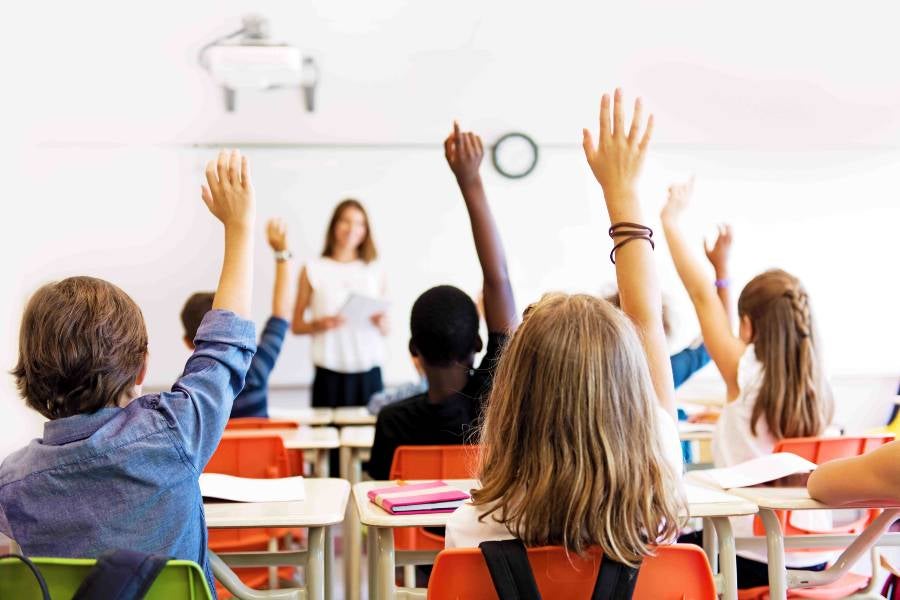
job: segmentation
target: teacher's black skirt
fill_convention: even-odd
[[[380,367],[375,367],[367,372],[355,373],[342,373],[316,366],[313,384],[312,397],[312,406],[318,408],[332,408],[346,406],[363,406],[367,404],[371,395],[383,390],[382,376]]]

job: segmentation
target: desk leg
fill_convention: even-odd
[[[359,600],[360,594],[360,582],[361,538],[361,525],[357,516],[355,501],[352,497],[348,503],[343,532],[344,550],[345,599],[350,600]],[[359,479],[354,479],[354,473],[353,462],[358,463],[358,452],[354,449],[341,447],[341,463],[344,470],[342,476],[350,481],[351,485],[358,483]]]
[[[305,576],[308,600],[325,600],[325,580],[326,574],[325,563],[326,527],[310,527],[308,531],[308,550]]]
[[[723,585],[722,596],[724,600],[737,600],[738,596],[737,587],[736,554],[735,540],[729,517],[716,517],[710,519],[714,527],[718,542],[718,555],[719,570],[723,578]]]
[[[329,457],[330,449],[316,449],[316,458],[315,473],[317,477],[325,478],[329,477]]]
[[[370,536],[374,533],[375,541],[375,559],[377,566],[377,587],[375,596],[376,600],[393,600],[395,595],[395,565],[393,529],[389,527],[379,527],[373,532],[370,528]]]
[[[771,600],[785,600],[787,596],[787,578],[785,564],[784,537],[780,524],[774,511],[760,507],[759,515],[764,526],[766,534],[769,583],[770,596]]]
[[[367,531],[367,560],[368,596],[369,600],[377,599],[377,543],[376,545],[377,529],[373,526],[368,526]]]
[[[325,527],[324,542],[324,564],[325,586],[324,592],[325,600],[332,600],[333,596],[332,584],[334,560],[333,530],[331,526]]]
[[[702,522],[703,524],[702,534],[703,547],[708,559],[711,569],[714,574],[718,572],[718,556],[717,535],[715,527],[712,521],[705,517]]]

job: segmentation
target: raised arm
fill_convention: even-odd
[[[267,224],[267,236],[269,245],[275,253],[275,278],[272,303],[272,316],[287,320],[291,318],[291,302],[289,286],[290,272],[290,253],[287,242],[286,225],[282,219],[271,219]]]
[[[900,502],[900,441],[896,441],[861,456],[829,462],[818,467],[809,478],[808,489],[810,496],[828,504],[836,505],[875,500],[887,500]]]
[[[210,161],[206,167],[207,185],[202,186],[202,198],[213,215],[224,224],[225,246],[223,266],[213,304],[213,309],[229,310],[245,318],[250,317],[251,297],[253,279],[252,262],[255,216],[255,206],[254,191],[250,180],[249,163],[246,157],[242,157],[238,149],[231,152],[221,151],[216,161]]]
[[[662,212],[662,223],[671,256],[679,276],[691,299],[698,317],[705,346],[725,381],[729,400],[736,398],[739,392],[737,377],[738,363],[747,345],[732,333],[727,314],[699,258],[694,254],[684,236],[680,222],[682,214],[688,203],[693,190],[693,180],[687,183],[670,186],[668,200]]]
[[[586,158],[596,178],[602,187],[610,221],[614,225],[619,223],[646,224],[636,190],[636,185],[652,131],[654,117],[649,117],[644,128],[641,100],[636,99],[631,126],[626,131],[621,90],[616,90],[614,100],[612,126],[610,122],[610,99],[607,94],[602,97],[600,112],[599,139],[595,145],[589,130],[583,129],[583,145]],[[650,243],[641,239],[636,239],[618,248],[615,257],[616,274],[622,309],[635,323],[646,355],[654,388],[660,404],[674,417],[675,413],[674,388],[671,367],[663,325],[661,294]],[[615,243],[625,240],[621,237],[615,237]]]
[[[720,301],[725,309],[729,324],[733,332],[732,310],[730,288],[729,256],[733,239],[731,225],[723,224],[719,226],[716,239],[712,246],[705,244],[705,253],[715,272],[715,287]]]
[[[480,137],[470,132],[462,132],[454,121],[454,129],[444,142],[446,159],[455,176],[467,208],[477,253],[482,270],[484,282],[483,290],[484,314],[489,332],[508,332],[517,325],[518,319],[502,241],[488,204],[479,171],[484,152]]]

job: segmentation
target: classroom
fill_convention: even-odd
[[[0,600],[236,598],[242,600],[740,599],[839,598],[900,600],[900,277],[900,80],[895,76],[900,8],[881,2],[853,8],[836,3],[573,2],[542,5],[464,0],[455,3],[207,0],[136,5],[100,0],[90,3],[17,3],[2,43],[8,82],[2,114],[5,186],[0,343]]]

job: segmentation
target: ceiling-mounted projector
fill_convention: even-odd
[[[266,90],[290,88],[298,88],[302,91],[304,104],[307,111],[312,112],[315,107],[314,98],[319,76],[318,68],[313,57],[303,57],[299,48],[285,44],[273,42],[269,37],[267,20],[255,15],[251,15],[243,18],[243,27],[239,30],[208,43],[199,51],[199,62],[210,74],[214,81],[223,88],[226,110],[232,113],[236,106],[236,95],[238,90]]]

